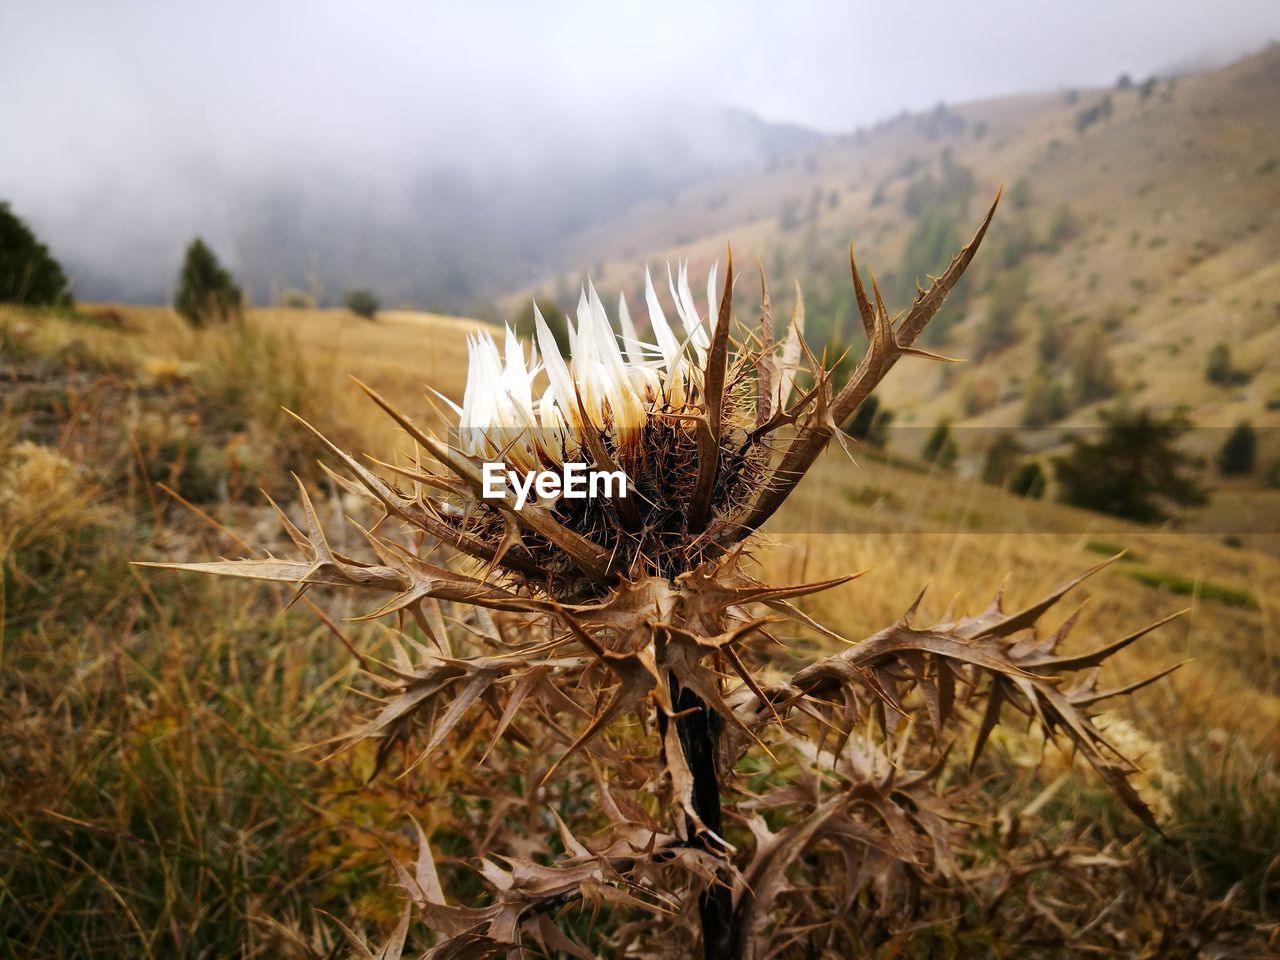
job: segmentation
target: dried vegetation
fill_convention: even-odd
[[[428,957],[593,955],[747,957],[975,954],[1169,956],[1258,949],[1257,919],[1230,902],[1207,902],[1145,857],[1141,838],[1123,846],[1072,824],[1029,832],[1026,824],[1054,803],[1060,781],[1023,805],[995,802],[985,749],[1013,717],[1082,760],[1153,837],[1161,827],[1114,725],[1098,719],[1099,705],[1158,678],[1107,687],[1099,677],[1105,660],[1168,621],[1126,627],[1078,648],[1058,603],[1097,566],[1032,604],[1007,611],[999,596],[981,613],[921,621],[918,601],[893,624],[864,638],[806,614],[801,599],[840,587],[857,575],[779,587],[754,575],[760,527],[782,506],[845,423],[902,356],[928,356],[913,345],[977,250],[992,214],[971,242],[899,318],[891,318],[876,288],[869,297],[851,260],[854,293],[868,344],[855,373],[839,391],[804,342],[802,306],[778,347],[765,291],[759,326],[734,333],[732,264],[702,343],[692,327],[678,354],[665,356],[665,379],[634,378],[634,395],[597,390],[584,372],[556,396],[558,429],[515,439],[494,430],[487,450],[471,436],[454,446],[367,391],[413,440],[417,454],[400,463],[368,467],[313,429],[329,448],[334,484],[375,509],[359,530],[365,550],[339,547],[301,483],[296,520],[277,510],[294,554],[163,566],[312,587],[340,587],[380,595],[362,619],[397,618],[387,662],[356,654],[381,690],[367,720],[332,741],[339,755],[373,749],[372,775],[420,785],[449,815],[415,828],[417,861],[394,867],[406,903],[389,940],[376,947],[348,929],[356,955],[392,960],[410,948]],[[598,469],[625,468],[634,494],[577,511],[551,501],[520,509],[480,498],[480,460],[509,456],[554,462],[578,455]],[[841,645],[841,652],[796,664],[785,639],[796,631]]]

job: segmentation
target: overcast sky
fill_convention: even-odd
[[[1273,0],[971,0],[967,2],[541,2],[352,2],[241,0],[0,0],[0,195],[64,246],[96,218],[107,223],[123,208],[137,225],[212,203],[221,183],[358,170],[361,190],[435,160],[493,172],[569,156],[616,156],[645,151],[661,111],[732,105],[772,118],[838,131],[910,109],[1016,92],[1110,83],[1124,70],[1139,79],[1155,71],[1226,60],[1280,37],[1280,4]]]
[[[1124,70],[1137,77],[1208,58],[1225,59],[1280,37],[1280,3],[1147,0],[973,0],[969,2],[539,2],[266,2],[153,0],[149,2],[0,0],[0,177],[26,162],[51,180],[99,163],[147,163],[146,153],[215,152],[228,161],[307,146],[378,151],[379,146],[447,146],[459,137],[510,157],[554,143],[558,149],[594,149],[597,131],[642,139],[644,130],[624,121],[670,103],[740,106],[776,119],[841,130],[909,108],[1028,90],[1108,83]]]

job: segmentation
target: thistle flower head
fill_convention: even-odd
[[[595,431],[608,446],[633,453],[651,419],[697,412],[694,407],[710,342],[711,316],[715,309],[718,264],[708,274],[706,309],[700,312],[689,284],[687,264],[681,263],[675,276],[668,268],[668,285],[679,323],[673,329],[647,270],[645,278],[646,302],[652,342],[640,339],[624,296],[619,297],[615,325],[590,280],[581,292],[574,321],[566,320],[571,359],[566,358],[535,302],[535,341],[527,351],[508,325],[501,350],[487,331],[470,336],[468,379],[462,405],[456,408],[463,449],[474,455],[505,455],[509,463],[525,468],[585,455],[587,430]]]
[[[644,278],[649,337],[641,337],[623,295],[612,318],[590,280],[580,294],[575,320],[567,321],[569,356],[565,356],[535,303],[535,341],[526,347],[508,325],[501,346],[484,330],[470,336],[468,378],[461,405],[455,405],[458,434],[454,448],[474,461],[500,461],[513,471],[541,470],[577,461],[624,472],[628,479],[628,496],[601,503],[546,502],[557,521],[615,556],[615,570],[676,573],[696,565],[703,552],[688,545],[712,519],[740,512],[763,479],[769,453],[769,411],[782,411],[793,398],[800,366],[804,307],[799,303],[786,337],[775,345],[766,292],[762,319],[763,339],[735,342],[729,334],[733,266],[722,290],[718,284],[719,264],[710,267],[702,307],[693,294],[687,263],[665,276],[672,320],[648,270]],[[502,509],[482,504],[480,511],[454,510],[453,514],[472,513],[474,532],[488,543],[502,538]],[[534,550],[543,571],[569,568],[553,537],[544,554],[526,537],[525,548]]]

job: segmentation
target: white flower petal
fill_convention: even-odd
[[[545,320],[535,304],[535,329],[539,345],[542,352],[550,389],[562,415],[567,421],[577,422],[576,395],[572,377],[560,353],[559,348]]]
[[[633,365],[639,366],[645,362],[644,348],[638,336],[629,312],[624,295],[619,296],[619,319],[623,344],[626,351],[628,361]]]
[[[786,337],[780,348],[779,363],[780,375],[774,398],[774,409],[780,409],[788,403],[794,386],[799,365],[801,350],[801,339],[803,335],[803,316],[798,314],[794,314]]]
[[[668,372],[674,375],[678,370],[680,351],[680,344],[672,332],[654,288],[649,270],[646,268],[645,278],[647,307],[652,328]]]

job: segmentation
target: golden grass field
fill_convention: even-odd
[[[403,842],[386,824],[433,803],[429,783],[380,782],[362,788],[369,760],[356,753],[324,765],[298,747],[331,736],[361,705],[343,690],[359,677],[340,640],[375,650],[382,641],[376,625],[344,622],[333,612],[356,613],[339,598],[326,621],[302,603],[283,613],[282,591],[138,572],[127,561],[243,555],[244,542],[279,544],[272,517],[250,485],[227,481],[242,465],[288,508],[292,495],[286,465],[325,498],[323,475],[303,469],[317,449],[272,405],[282,401],[359,451],[390,460],[398,434],[349,378],[356,375],[421,420],[431,420],[428,386],[456,399],[465,380],[467,320],[391,311],[370,323],[338,310],[254,310],[244,330],[192,331],[166,308],[113,307],[119,326],[1,307],[5,476],[26,478],[0,487],[0,558],[5,574],[0,766],[3,840],[17,857],[0,855],[0,915],[9,917],[0,957],[83,955],[122,937],[136,956],[311,956],[333,938],[312,908],[381,923],[395,914],[380,886],[382,845]],[[1009,605],[1026,601],[1120,549],[1129,553],[1086,585],[1087,607],[1073,643],[1116,638],[1184,607],[1189,612],[1118,657],[1115,680],[1130,681],[1186,659],[1186,666],[1122,707],[1150,755],[1134,759],[1162,770],[1178,860],[1220,894],[1239,880],[1262,910],[1274,910],[1280,835],[1280,550],[1272,543],[1229,548],[1215,536],[1157,531],[1011,495],[981,484],[862,458],[856,466],[836,450],[768,529],[756,559],[780,582],[866,571],[857,581],[810,601],[808,611],[853,641],[895,620],[927,584],[923,614],[940,618],[951,603],[976,611],[1006,582]],[[186,455],[158,455],[172,435],[203,439],[218,479],[205,487],[188,477]],[[156,482],[202,492],[200,520],[159,490]],[[247,412],[217,430],[219,403]],[[1077,787],[1083,805],[1101,803],[1084,777]],[[919,362],[907,361],[890,379],[913,377]]]

